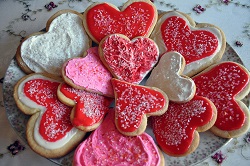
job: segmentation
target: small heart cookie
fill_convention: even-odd
[[[101,59],[105,65],[116,78],[132,83],[139,84],[147,74],[154,66],[158,62],[159,54],[158,47],[154,41],[148,38],[144,37],[138,37],[131,40],[125,36],[120,34],[113,34],[104,38],[101,42],[99,46],[99,55]]]
[[[118,33],[126,36],[131,39],[136,37],[141,36],[149,37],[157,21],[158,13],[156,8],[153,3],[148,0],[128,0],[123,6],[121,10],[120,10],[115,6],[106,2],[104,3],[95,3],[87,8],[83,14],[84,18],[84,25],[87,32],[94,42],[98,43],[106,36],[112,34]]]
[[[123,81],[116,79],[112,79],[112,82],[115,93],[115,115],[116,113],[115,121],[117,129],[124,135],[133,136],[142,134],[145,130],[147,125],[147,117],[160,115],[167,111],[168,103],[168,98],[166,94],[158,88],[142,86],[142,85],[133,84]]]
[[[216,108],[211,101],[204,97],[198,96],[194,96],[194,98],[188,102],[180,104],[171,102],[169,104],[168,110],[163,115],[152,118],[153,133],[154,133],[157,142],[163,151],[168,155],[177,157],[181,156],[185,156],[191,153],[198,147],[199,143],[199,133],[197,132],[202,132],[207,130],[211,128],[215,122],[217,114]]]
[[[149,78],[147,79],[146,84],[147,86],[151,86],[156,87],[162,90],[166,93],[169,98],[170,101],[181,103],[186,102],[192,99],[195,94],[195,90],[196,88],[195,84],[192,79],[184,75],[181,75],[184,69],[185,65],[185,60],[183,56],[177,52],[168,52],[161,56],[159,63],[157,65],[152,71]]]
[[[70,115],[71,123],[77,128],[86,132],[94,130],[101,124],[104,117],[108,111],[110,105],[113,100],[112,98],[107,98],[109,97],[102,96],[96,93],[86,92],[88,91],[76,89],[72,87],[65,83],[61,83],[58,88],[57,95],[58,93],[58,98],[64,103],[68,105],[73,107],[72,111]]]
[[[61,76],[61,67],[66,60],[70,58],[81,56],[91,45],[91,41],[88,36],[84,28],[82,21],[82,15],[76,11],[70,10],[61,10],[53,15],[48,21],[46,27],[46,32],[35,33],[25,38],[19,46],[16,53],[16,56],[18,64],[24,72],[29,73],[27,74],[34,72],[39,73],[41,72],[53,75],[54,76]]]
[[[88,91],[93,92],[110,97],[114,97],[114,94],[111,82],[112,75],[106,67],[105,67],[100,59],[98,52],[98,47],[93,47],[89,49],[88,49],[83,58],[82,57],[74,58],[67,60],[64,64],[62,68],[62,76],[66,83],[73,87],[77,89],[82,89]]]
[[[191,17],[186,14],[175,11],[168,12],[162,13],[156,25],[154,30],[151,35],[151,37],[157,44],[159,48],[161,54],[171,51],[176,51],[180,53],[185,58],[186,64],[184,71],[184,75],[192,76],[220,60],[225,50],[226,44],[225,35],[221,29],[213,25],[205,23],[195,24]]]
[[[151,136],[146,133],[141,134],[140,136],[132,137],[125,136],[118,131],[115,126],[114,119],[115,117],[114,110],[110,110],[103,122],[96,130],[92,132],[90,136],[79,145],[75,151],[73,161],[73,166],[89,166],[93,165],[98,166],[111,165],[109,166],[120,165],[127,165],[132,166],[139,165],[164,166],[164,157],[158,147],[156,146],[154,141]]]
[[[244,98],[250,91],[250,75],[248,70],[243,66],[237,63],[233,62],[222,62],[208,68],[204,71],[196,76],[192,78],[197,86],[196,94],[206,97],[212,101],[215,105],[217,109],[218,113],[217,120],[215,124],[211,129],[212,132],[217,135],[222,137],[227,138],[237,137],[247,132],[250,127],[249,118],[250,120],[249,110],[245,104],[240,100]]]
[[[72,108],[65,105],[58,100],[57,95],[57,88],[61,81],[55,78],[49,77],[43,74],[31,74],[24,77],[18,81],[14,88],[14,98],[17,105],[20,110],[24,113],[31,116],[27,124],[26,132],[27,138],[28,143],[33,150],[42,156],[49,158],[55,158],[64,156],[68,153],[75,147],[79,144],[85,135],[85,132],[80,131],[73,127],[70,121],[70,113]]]

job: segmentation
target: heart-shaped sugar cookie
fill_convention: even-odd
[[[99,54],[103,62],[113,75],[113,76],[117,78],[128,82],[133,83],[139,84],[150,70],[152,69],[157,62],[159,57],[159,52],[156,43],[152,40],[148,38],[144,37],[139,37],[129,40],[126,36],[119,34],[113,34],[104,38],[101,42],[99,46]]]
[[[167,111],[168,103],[168,97],[164,92],[157,88],[144,86],[130,83],[116,79],[112,79],[112,82],[115,93],[115,110],[116,116],[115,121],[117,129],[122,133],[126,135],[132,136],[139,135],[145,131],[147,124],[147,117],[160,115]]]
[[[225,50],[226,44],[225,36],[222,30],[215,26],[207,23],[197,24],[187,15],[176,11],[170,11],[162,14],[158,21],[154,30],[152,33],[151,37],[157,44],[160,50],[160,54],[171,51],[176,51],[180,53],[185,59],[187,64],[184,71],[185,75],[191,76],[195,74],[214,63],[220,60]]]
[[[45,75],[39,74],[31,74],[24,77],[18,81],[15,87],[14,92],[14,96],[17,106],[26,114],[31,115],[27,125],[26,133],[28,142],[31,148],[36,152],[44,157],[51,158],[61,157],[69,153],[83,138],[86,132],[82,132],[74,128],[70,121],[70,113],[72,108],[65,105],[58,100],[57,95],[57,88],[61,81],[56,79],[53,79]]]
[[[249,110],[245,104],[240,100],[244,98],[250,91],[250,77],[249,72],[246,68],[239,64],[234,62],[222,62],[212,66],[196,76],[192,78],[196,85],[196,94],[201,95],[208,98],[214,103],[216,107],[218,112],[218,116],[215,125],[210,130],[217,135],[227,138],[237,137],[242,134],[246,132],[250,128],[249,117]]]
[[[186,102],[192,99],[195,93],[196,86],[192,79],[182,75],[185,65],[185,60],[182,55],[177,52],[168,52],[161,56],[161,57],[158,64],[157,65],[152,71],[149,78],[147,80],[146,85],[149,86],[156,87],[164,91],[167,95],[170,101],[181,103]]]
[[[85,56],[83,57],[74,58],[67,60],[64,64],[62,68],[62,75],[66,83],[73,87],[77,89],[83,89],[92,92],[111,97],[115,96],[114,95],[114,94],[111,82],[112,75],[106,67],[105,67],[100,59],[98,52],[98,47],[93,47],[89,49],[88,49]]]
[[[60,100],[64,103],[70,106],[73,106],[70,117],[71,121],[72,124],[79,129],[85,131],[91,131],[97,128],[101,123],[104,117],[108,111],[110,105],[113,100],[112,98],[107,98],[109,97],[102,96],[96,93],[86,92],[88,91],[76,89],[72,87],[65,83],[61,83],[58,89],[57,93]]]
[[[37,73],[44,72],[52,75],[57,76],[61,75],[61,68],[63,64],[67,59],[80,56],[90,47],[91,41],[88,36],[84,28],[82,21],[82,16],[81,14],[71,10],[62,10],[55,14],[48,20],[45,33],[36,33],[29,36],[21,43],[17,50],[17,60],[20,67],[27,73],[35,72]]]
[[[216,113],[217,113],[216,109],[214,105],[211,101],[204,97],[198,96],[194,96],[194,98],[188,102],[179,104],[171,102],[170,101],[168,109],[163,115],[159,116],[152,117],[152,121],[153,131],[157,142],[163,151],[168,155],[177,157],[181,156],[185,156],[191,153],[198,147],[199,143],[199,132],[205,131],[212,127],[215,122],[216,118]]]
[[[87,8],[84,13],[84,26],[92,40],[98,43],[106,36],[108,35],[117,33],[122,34],[132,39],[136,37],[141,36],[149,37],[156,23],[158,17],[158,13],[156,8],[153,3],[147,0],[142,0],[136,1],[132,0],[128,0],[124,5],[120,11],[118,8],[111,4],[107,3],[95,3]]]

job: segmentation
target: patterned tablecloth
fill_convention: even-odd
[[[0,47],[0,102],[0,165],[18,165],[22,166],[29,165],[56,165],[56,164],[34,153],[25,142],[19,137],[10,124],[5,109],[3,95],[3,86],[4,78],[11,77],[6,71],[15,54],[17,46],[22,38],[28,35],[39,31],[44,28],[49,17],[59,10],[64,9],[70,9],[82,12],[90,5],[97,1],[89,0],[56,0],[52,2],[56,5],[49,5],[51,1],[19,0],[14,0],[10,1],[0,0]],[[197,0],[188,1],[174,0],[153,0],[154,3],[158,9],[163,11],[176,10],[189,14],[196,22],[204,22],[216,25],[222,29],[226,35],[228,46],[227,45],[229,54],[236,54],[241,60],[248,70],[250,70],[250,0],[205,0],[201,1]],[[249,165],[250,161],[250,131],[237,139],[232,139],[230,142],[219,149],[198,164],[202,166],[211,165],[209,166],[218,165],[220,163],[210,156],[216,156],[216,159],[223,158],[221,165],[239,165],[244,166]],[[25,148],[25,150],[20,150],[16,155],[12,155],[7,148],[10,144],[14,143],[17,139]],[[117,6],[121,6],[125,1],[106,0],[106,2],[110,2]],[[177,161],[174,165],[180,165]],[[103,2],[102,0],[98,2]]]

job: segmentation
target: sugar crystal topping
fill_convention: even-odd
[[[83,90],[76,89],[71,87],[66,84],[62,84],[61,91],[64,95],[72,100],[74,100],[77,106],[76,105],[76,110],[78,113],[76,113],[77,119],[80,118],[82,122],[82,124],[86,125],[90,125],[94,123],[99,122],[108,111],[108,108],[112,100],[108,98],[95,93],[88,92]],[[92,120],[90,122],[84,121],[83,117],[81,116],[78,117],[77,114],[79,113],[78,111],[80,111],[80,113],[81,114]]]
[[[59,101],[56,94],[59,83],[57,82],[52,82],[48,80],[39,79],[35,79],[29,81],[25,83],[24,90],[25,95],[37,104],[46,108],[43,113],[43,109],[42,111],[42,116],[39,128],[39,132],[45,140],[50,141],[48,142],[53,142],[63,137],[68,131],[72,129],[73,125],[72,127],[69,116],[70,114],[71,108],[65,105]]]
[[[237,63],[226,62],[216,66],[209,71],[195,77],[192,79],[196,82],[197,89],[196,93],[205,97],[209,98],[215,105],[218,111],[218,115],[217,120],[215,124],[218,128],[225,130],[231,130],[240,128],[244,122],[245,116],[235,99],[238,93],[240,93],[249,82],[249,75],[243,70],[241,68]]]
[[[166,104],[166,100],[162,94],[156,90],[150,89],[146,87],[135,85],[120,81],[116,80],[113,80],[114,89],[116,94],[117,94],[116,99],[116,109],[118,124],[119,124],[121,129],[125,131],[127,131],[136,130],[140,125],[142,120],[142,116],[145,114],[151,113],[155,113],[162,110]]]

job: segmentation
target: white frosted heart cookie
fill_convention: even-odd
[[[55,14],[48,20],[45,33],[41,32],[32,34],[24,39],[19,46],[16,53],[16,56],[18,64],[24,72],[28,73],[37,72],[44,72],[56,76],[61,75],[61,67],[64,62],[69,58],[81,56],[91,45],[91,41],[88,36],[84,28],[82,21],[82,15],[76,11],[70,10],[61,10]]]
[[[169,98],[170,101],[181,103],[186,102],[192,99],[195,93],[196,87],[194,81],[190,78],[184,75],[182,75],[185,65],[185,60],[183,56],[177,52],[168,52],[161,56],[160,60],[156,67],[153,69],[146,83],[147,86],[157,87],[165,92]]]

